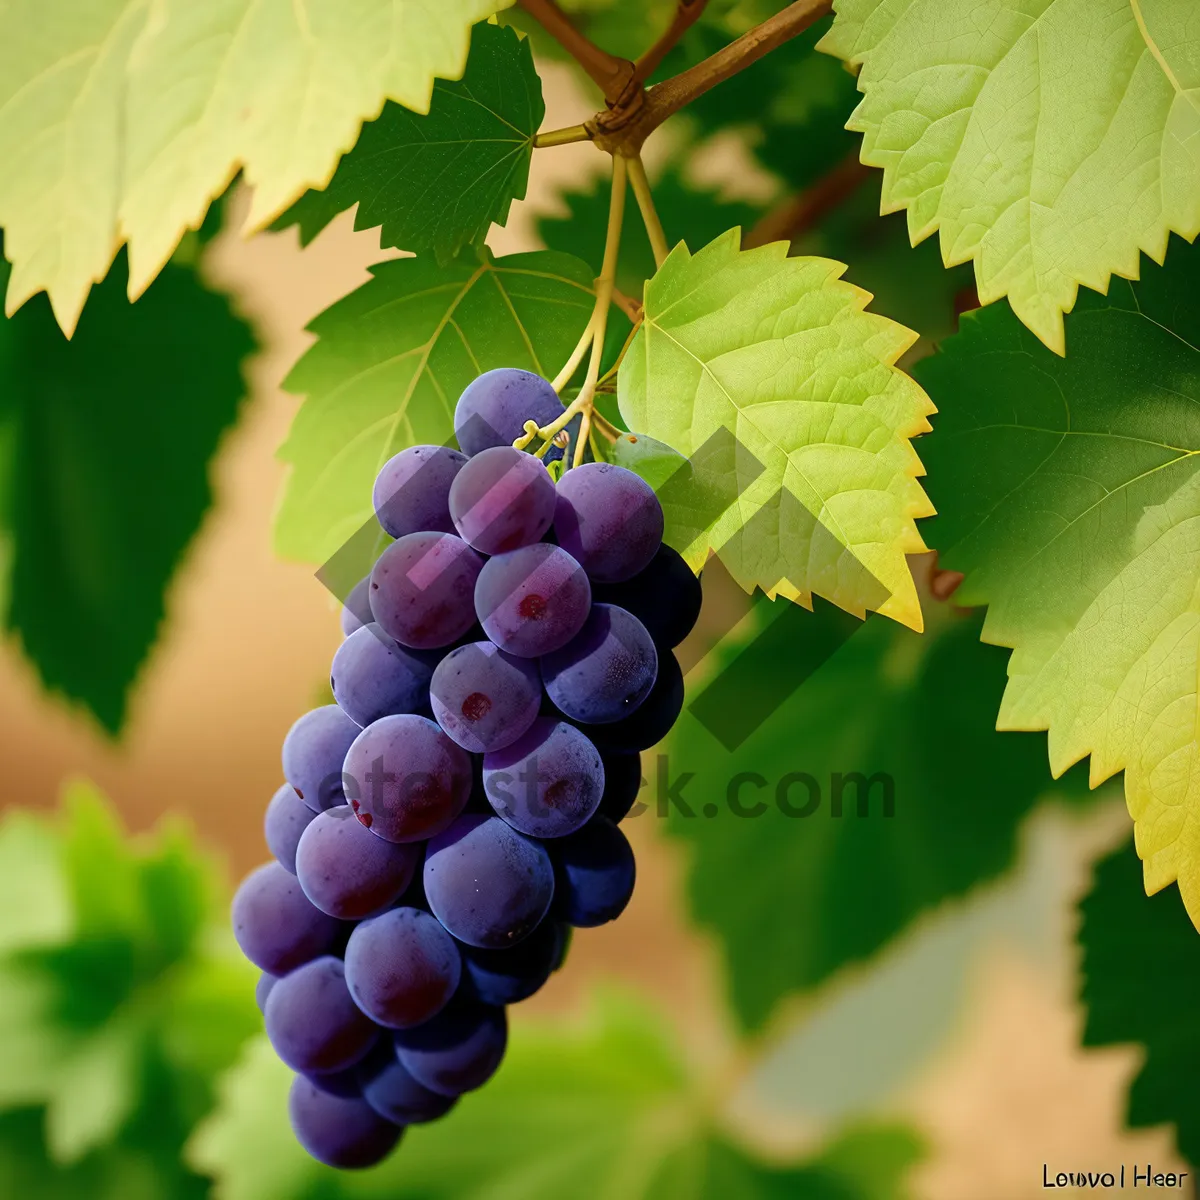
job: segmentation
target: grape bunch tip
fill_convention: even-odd
[[[454,423],[459,448],[418,444],[391,457],[374,480],[373,501],[379,525],[393,540],[347,597],[330,680],[335,701],[297,719],[282,744],[283,783],[266,808],[263,828],[273,860],[246,877],[233,900],[232,918],[239,947],[262,972],[256,994],[275,1053],[296,1073],[287,1106],[295,1137],[310,1155],[334,1168],[366,1168],[390,1154],[407,1126],[439,1119],[498,1069],[507,1043],[506,1006],[533,996],[565,960],[572,927],[598,926],[619,916],[634,890],[635,856],[618,824],[631,812],[641,783],[640,754],[668,733],[683,703],[682,674],[672,651],[697,621],[701,582],[663,539],[664,516],[656,493],[633,471],[598,461],[563,470],[560,429],[530,453],[513,445],[531,430],[548,430],[567,413],[549,382],[527,371],[503,368],[479,375],[457,401]]]

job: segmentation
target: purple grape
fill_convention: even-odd
[[[703,597],[700,579],[675,550],[664,544],[659,549],[649,565],[632,578],[621,583],[593,585],[593,600],[617,605],[629,611],[643,623],[658,646],[667,649],[677,646],[693,628],[700,612]]]
[[[382,1161],[394,1148],[402,1133],[402,1128],[380,1117],[363,1099],[338,1097],[322,1090],[305,1077],[299,1076],[292,1083],[288,1101],[290,1123],[297,1140],[310,1156],[327,1166],[345,1169],[370,1167]]]
[[[605,774],[605,789],[596,813],[616,824],[623,820],[629,813],[637,799],[639,791],[643,784],[640,755],[635,752],[614,752],[601,755]]]
[[[465,815],[429,843],[423,872],[425,891],[434,915],[451,934],[461,942],[485,949],[514,945],[533,931],[548,911],[553,895],[554,878],[550,860],[543,845],[521,834],[497,817]]]
[[[573,555],[593,581],[613,583],[628,580],[649,565],[662,542],[664,518],[660,501],[651,486],[630,470],[613,464],[593,462],[566,471],[558,484],[554,527],[559,545]]]
[[[565,922],[555,922],[559,935],[559,941],[555,960],[552,966],[552,973],[561,969],[565,963],[574,934],[573,927]]]
[[[362,731],[345,757],[344,784],[350,804],[359,821],[378,837],[390,842],[411,842],[426,839],[447,828],[462,811],[473,787],[471,757],[451,740],[432,720],[414,714],[383,717]]]
[[[516,946],[500,949],[462,948],[463,966],[474,997],[484,1004],[500,1006],[519,1002],[531,996],[545,984],[557,963],[563,937],[563,926],[548,920],[542,922],[535,931]]]
[[[572,719],[590,724],[607,724],[620,720],[636,711],[649,694],[657,678],[658,656],[652,639],[640,621],[625,610],[608,604],[594,604],[581,632],[565,646],[542,657],[540,663],[543,684],[549,697],[562,712]]]
[[[265,1005],[268,997],[279,977],[263,971],[256,983],[255,994],[256,1003],[261,1012],[265,1011]]]
[[[383,552],[372,571],[370,601],[375,620],[387,634],[409,649],[435,649],[451,645],[475,625],[474,591],[484,560],[462,540],[450,533],[418,532],[401,537]]]
[[[505,1009],[484,1005],[456,995],[455,1000],[433,1019],[410,1030],[399,1031],[394,1036],[398,1060],[413,1078],[430,1090],[446,1096],[456,1096],[479,1087],[492,1076],[502,1060],[507,1042],[507,1023]]]
[[[434,666],[430,652],[409,650],[392,639],[375,622],[364,626],[346,638],[334,655],[330,678],[331,688],[339,706],[355,723],[364,728],[383,716],[422,712],[427,706],[428,690]]]
[[[484,753],[509,745],[525,732],[537,716],[541,701],[541,683],[537,668],[531,661],[506,654],[488,640],[469,644],[452,651],[437,665],[429,690],[433,713],[442,729],[460,746],[473,753]]]
[[[384,1119],[398,1125],[425,1123],[442,1117],[454,1107],[457,1097],[443,1095],[427,1088],[413,1077],[397,1059],[395,1046],[386,1039],[357,1069],[362,1098]]]
[[[556,914],[575,927],[594,927],[615,919],[625,908],[632,894],[635,881],[635,862],[633,852],[625,836],[613,823],[602,817],[596,817],[581,830],[555,843],[554,858],[556,881]]]
[[[587,734],[596,743],[603,753],[618,751],[635,752],[650,748],[662,740],[672,728],[682,709],[684,698],[684,684],[681,670],[673,654],[665,650],[659,657],[658,678],[650,693],[637,711],[617,722],[605,725],[590,725],[586,727]]]
[[[357,1062],[354,1066],[333,1072],[306,1072],[303,1076],[317,1087],[328,1094],[345,1098],[361,1098],[361,1088],[358,1075],[359,1066]],[[367,1057],[374,1053],[374,1048],[380,1045],[386,1039],[377,1039]]]
[[[454,416],[455,434],[461,448],[467,455],[475,455],[490,447],[509,446],[524,433],[525,421],[533,419],[540,427],[546,427],[563,415],[565,409],[549,382],[534,373],[514,368],[497,368],[481,374],[463,391],[457,403]],[[554,448],[546,456],[549,461],[560,456],[561,451]]]
[[[232,899],[232,922],[236,940],[245,956],[262,971],[281,976],[334,948],[343,930],[342,923],[315,908],[304,895],[298,880],[276,861],[258,868],[245,878]]]
[[[264,830],[267,847],[276,860],[291,874],[296,874],[295,858],[298,842],[306,827],[317,815],[301,800],[292,786],[284,784],[276,792],[267,806],[264,819]]]
[[[345,920],[358,920],[376,913],[393,904],[410,884],[420,861],[420,847],[394,843],[375,836],[343,806],[318,815],[301,837],[296,858],[298,879],[309,901],[326,914]]]
[[[587,617],[591,602],[591,588],[581,567],[565,550],[546,543],[538,543],[491,558],[480,573],[475,589],[475,610],[489,639],[508,653],[531,659],[560,648],[579,632]]]
[[[448,505],[449,491],[459,471],[468,460],[466,455],[446,446],[416,445],[403,450],[388,460],[377,475],[373,490],[373,505],[380,524],[393,539],[424,531],[454,532]]]
[[[600,754],[583,732],[565,722],[540,716],[526,733],[512,745],[484,756],[483,785],[491,806],[501,818],[519,832],[538,838],[559,838],[580,829],[597,810],[604,788],[604,773]]]
[[[362,579],[352,588],[345,601],[341,613],[341,626],[344,636],[348,636],[363,625],[372,621],[369,599],[369,576]]]
[[[293,1070],[318,1073],[338,1072],[352,1066],[365,1056],[377,1039],[378,1030],[355,1004],[346,985],[344,964],[334,956],[323,956],[303,965],[279,980],[269,995],[265,1010],[266,1032],[276,1053]]]
[[[345,802],[342,786],[342,763],[351,744],[360,732],[360,727],[336,705],[332,704],[317,708],[303,715],[293,724],[285,738],[282,750],[283,775],[307,807],[316,813]]]
[[[460,984],[461,958],[452,938],[433,916],[417,908],[396,908],[358,924],[351,936],[346,949],[346,979],[350,992],[359,1008],[376,1023],[391,1028],[408,1028],[430,1019],[445,1006]]]
[[[556,490],[544,463],[538,458],[508,446],[498,446],[484,450],[470,460],[456,479],[450,493],[450,512],[458,535],[478,551],[491,556],[537,542],[550,527],[555,514]]]

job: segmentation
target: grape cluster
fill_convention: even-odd
[[[425,444],[404,450],[382,467],[372,493],[378,521],[393,540],[347,600],[330,678],[335,702],[297,720],[282,745],[284,784],[267,807],[264,832],[275,861],[251,873],[233,899],[233,926],[244,953],[263,972],[257,993],[272,1047],[296,1075],[288,1104],[295,1135],[313,1157],[340,1168],[371,1165],[390,1153],[407,1125],[439,1118],[495,1072],[506,1049],[506,1006],[531,996],[563,962],[572,927],[596,926],[617,917],[630,899],[635,873],[633,854],[618,824],[631,809],[641,783],[639,752],[660,740],[680,714],[684,683],[672,649],[690,630],[700,609],[700,581],[663,541],[663,512],[654,491],[632,471],[595,461],[564,471],[556,485],[544,459],[513,447],[530,419],[545,427],[565,412],[549,383],[527,372],[502,368],[480,376],[461,395],[454,418],[459,450]]]

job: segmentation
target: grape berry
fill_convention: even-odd
[[[597,462],[567,469],[556,486],[544,463],[562,457],[558,446],[541,459],[512,447],[529,419],[545,427],[565,411],[548,382],[527,371],[500,369],[481,374],[464,392],[454,413],[459,449],[412,446],[386,462],[373,485],[375,515],[393,541],[347,599],[330,679],[336,703],[308,712],[289,730],[282,749],[285,780],[264,814],[266,841],[275,860],[246,877],[233,902],[234,933],[244,953],[263,972],[256,993],[272,1046],[296,1074],[288,1104],[294,1135],[314,1158],[340,1168],[369,1167],[390,1153],[407,1125],[436,1120],[497,1071],[507,1044],[506,1005],[531,997],[563,963],[573,927],[594,926],[616,918],[629,901],[635,878],[634,854],[617,824],[633,809],[641,782],[640,753],[666,735],[683,705],[683,675],[672,652],[699,616],[700,583],[676,552],[662,544],[663,512],[653,489],[625,468]]]

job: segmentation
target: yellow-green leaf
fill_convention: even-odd
[[[840,280],[844,265],[823,258],[787,257],[783,242],[741,252],[734,229],[693,255],[679,244],[647,286],[643,325],[626,355],[619,376],[620,411],[630,429],[648,434],[690,457],[723,436],[737,443],[728,463],[738,497],[686,553],[695,566],[713,549],[743,588],[810,604],[813,593],[859,616],[875,609],[914,629],[922,628],[920,605],[905,556],[925,549],[914,520],[933,512],[917,478],[924,472],[909,439],[928,430],[933,406],[920,387],[893,365],[917,335],[884,317],[865,312],[870,294]]]
[[[1086,292],[1068,322],[1074,352],[1061,360],[1040,345],[1001,304],[964,318],[962,331],[916,370],[942,411],[925,450],[940,514],[928,531],[949,567],[966,572],[961,602],[989,605],[983,639],[1012,649],[999,728],[1049,731],[1050,766],[1056,775],[1089,754],[1092,786],[1122,770],[1148,893],[1177,880],[1191,919],[1200,925],[1200,570],[1200,247],[1176,244],[1165,268],[1150,268],[1140,283],[1115,282],[1107,299]]]
[[[1006,294],[1020,319],[1054,351],[1064,353],[1063,313],[1072,310],[1080,284],[1106,292],[1111,275],[1137,279],[1140,251],[1161,263],[1172,230],[1192,239],[1200,230],[1200,11],[1191,0],[835,0],[836,22],[818,47],[859,68],[859,90],[865,94],[847,127],[863,133],[862,162],[884,169],[883,213],[906,208],[913,243],[939,230],[943,257],[948,266],[974,258],[980,298],[985,304]]]
[[[13,269],[5,301],[10,314],[37,291],[47,290],[62,329],[72,332],[92,283],[102,279],[122,242],[130,246],[129,296],[138,296],[163,266],[185,230],[199,226],[211,201],[240,169],[254,192],[246,227],[267,225],[309,187],[324,187],[364,121],[375,117],[389,98],[421,113],[428,110],[434,77],[457,78],[465,66],[470,25],[507,5],[505,0],[278,0],[16,0],[0,8],[0,221]]]

